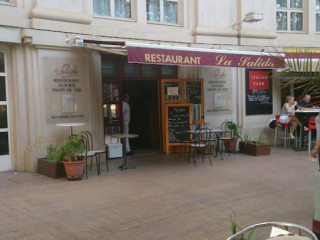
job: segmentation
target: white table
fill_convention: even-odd
[[[69,123],[57,123],[56,126],[66,127],[70,127],[71,137],[73,134],[73,127],[80,126],[82,126],[86,124],[82,122],[71,122]]]

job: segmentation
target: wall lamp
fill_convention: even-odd
[[[82,37],[78,36],[76,37],[71,39],[67,38],[66,41],[66,42],[70,43],[68,42],[71,42],[72,46],[77,47],[83,47],[84,44],[83,39]]]
[[[259,13],[249,12],[250,13],[246,13],[245,16],[241,22],[239,22],[232,24],[232,28],[233,30],[237,30],[239,31],[242,27],[242,23],[245,22],[249,23],[258,22],[263,20],[263,13]]]

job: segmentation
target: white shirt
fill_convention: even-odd
[[[123,112],[123,121],[126,122],[130,122],[130,107],[128,103],[124,101],[123,102],[122,108]]]

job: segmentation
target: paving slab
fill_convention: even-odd
[[[211,166],[207,157],[203,163],[199,160],[196,167],[177,155],[149,154],[130,156],[129,161],[138,168],[121,171],[118,168],[123,159],[114,159],[109,161],[109,173],[104,164],[101,167],[101,176],[97,175],[94,167],[87,180],[77,181],[69,181],[65,179],[52,179],[36,173],[18,172],[13,171],[0,173],[0,240],[26,239],[66,240],[70,239],[87,240],[103,239],[114,240],[182,240],[197,240],[201,239],[222,240],[231,235],[230,215],[236,213],[237,223],[244,227],[261,222],[270,221],[281,221],[299,224],[311,229],[312,220],[314,215],[314,187],[312,176],[318,169],[318,163],[309,160],[307,152],[297,152],[280,147],[271,150],[271,155],[255,157],[242,154],[224,154],[224,160],[215,157]],[[268,235],[268,230],[254,233],[257,238]]]

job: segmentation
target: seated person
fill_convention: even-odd
[[[306,94],[301,101],[299,101],[298,105],[298,109],[301,110],[307,110],[312,108],[313,109],[318,108],[312,104],[311,100],[311,96],[307,94]]]
[[[301,101],[299,101],[298,105],[298,109],[300,110],[304,110],[317,109],[318,107],[313,105],[311,101],[311,96],[307,94],[306,94]],[[304,129],[306,132],[308,129],[309,116],[305,115],[306,116],[300,116],[300,121],[304,123],[305,126]],[[312,138],[315,138],[314,133],[312,133]],[[320,120],[317,116],[319,123],[320,121]],[[319,130],[317,127],[317,132],[319,132]]]
[[[289,133],[289,137],[292,139],[294,139],[294,138],[293,134],[297,127],[297,125],[302,126],[301,122],[299,120],[295,115],[295,107],[297,106],[297,102],[295,101],[293,96],[287,96],[286,100],[288,101],[283,105],[280,117],[279,122],[284,123],[288,123],[290,122],[292,126]]]

